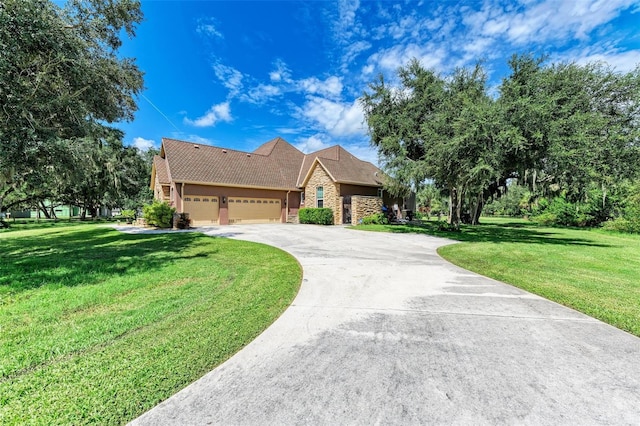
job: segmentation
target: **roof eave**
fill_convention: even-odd
[[[335,183],[354,185],[360,186],[375,187],[383,187],[383,183],[368,183],[352,181],[340,180],[339,180]]]
[[[274,187],[254,185],[235,184],[216,182],[206,182],[196,181],[180,180],[176,180],[175,183],[177,184],[181,183],[194,185],[213,186],[224,187],[239,188],[260,189],[264,190],[287,191],[294,191],[298,192],[302,190],[294,187],[289,188],[287,187]]]

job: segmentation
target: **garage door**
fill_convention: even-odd
[[[219,210],[219,202],[218,197],[207,197],[186,195],[183,202],[184,212],[189,213],[189,218],[190,216],[192,226],[198,226],[218,224]]]
[[[229,223],[266,223],[275,222],[279,223],[281,220],[281,203],[279,199],[256,198],[234,197],[229,197],[228,202]]]

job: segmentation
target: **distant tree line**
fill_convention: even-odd
[[[132,207],[149,194],[140,189],[147,187],[151,153],[140,153],[136,148],[123,146],[123,133],[110,124],[132,119],[137,106],[134,98],[143,89],[143,75],[132,59],[118,56],[122,33],[133,37],[135,27],[142,19],[140,4],[137,0],[68,0],[63,8],[47,0],[2,0],[0,7],[0,212],[10,208],[44,206],[44,200],[79,206],[86,212],[94,215],[100,206],[115,207]]]
[[[424,68],[415,60],[398,70],[398,82],[389,83],[380,75],[361,99],[373,146],[377,148],[384,168],[393,179],[393,186],[422,189],[426,182],[448,197],[448,220],[457,227],[461,222],[476,224],[489,203],[493,209],[513,191],[522,207],[518,214],[539,215],[547,211],[547,219],[561,224],[594,225],[609,219],[630,215],[640,187],[640,67],[629,73],[619,73],[602,63],[580,65],[573,63],[546,64],[545,59],[527,55],[514,55],[509,61],[510,73],[496,89],[487,85],[487,76],[481,64],[469,69],[456,69],[452,74],[444,76]],[[423,198],[438,200],[429,191],[422,190]]]

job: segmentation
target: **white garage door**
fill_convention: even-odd
[[[228,204],[229,223],[266,223],[275,222],[279,223],[281,220],[281,203],[279,199],[256,198],[238,197],[228,197]]]
[[[183,202],[184,212],[189,213],[189,217],[191,221],[192,226],[198,226],[218,224],[219,212],[219,202],[218,197],[204,196],[198,196],[186,195]]]

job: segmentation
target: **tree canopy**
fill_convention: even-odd
[[[40,192],[53,192],[77,184],[78,166],[78,156],[80,152],[90,156],[107,146],[115,147],[122,138],[122,133],[110,125],[115,122],[132,119],[136,108],[135,98],[143,86],[143,75],[132,59],[118,56],[122,33],[132,37],[136,26],[142,19],[139,1],[133,0],[69,0],[64,7],[59,7],[47,0],[5,0],[0,3],[0,132],[0,211],[6,196],[17,191],[34,195]],[[113,189],[122,188],[122,182],[114,179]],[[109,168],[107,163],[98,163],[97,168]],[[99,177],[95,173],[84,176]],[[124,156],[124,151],[115,156]]]
[[[617,73],[602,63],[580,65],[573,63],[545,64],[545,60],[528,55],[514,55],[509,62],[511,73],[502,80],[494,95],[490,94],[486,76],[481,63],[470,69],[461,68],[445,76],[423,68],[416,59],[398,70],[398,82],[390,85],[381,76],[369,86],[370,90],[361,99],[373,146],[377,147],[383,166],[397,181],[411,186],[430,180],[450,197],[450,221],[457,226],[461,222],[477,223],[485,201],[505,193],[507,180],[514,179],[535,189],[541,185],[554,186],[567,196],[576,200],[588,196],[590,188],[597,186],[605,193],[623,178],[637,176],[640,168],[640,68],[628,73]]]

